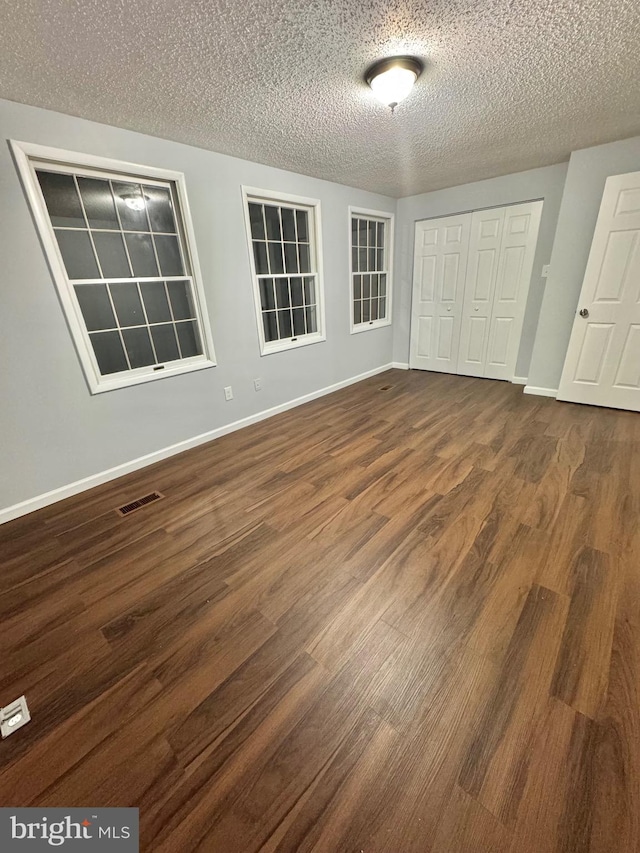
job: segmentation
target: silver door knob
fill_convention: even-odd
[[[581,310],[580,308],[579,314],[581,317],[586,318],[589,316],[589,312],[588,309],[584,308],[582,308]]]
[[[447,310],[448,311],[450,312],[451,311],[451,307],[448,307]]]
[[[475,312],[478,312],[479,310],[478,306],[477,308],[476,306],[474,309]]]

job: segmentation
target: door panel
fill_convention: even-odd
[[[410,357],[410,367],[453,373],[457,372],[457,366],[464,287],[466,273],[471,213],[416,223]]]
[[[484,376],[490,326],[490,320],[495,289],[505,213],[505,208],[475,211],[472,216],[468,268],[464,296],[460,351],[458,363],[458,372],[467,375]]]
[[[543,202],[537,201],[505,207],[501,244],[488,339],[486,362],[483,375],[489,378],[510,380],[514,377],[535,253]]]
[[[586,270],[578,308],[583,310],[584,317],[577,310],[557,399],[640,411],[640,172],[607,178]]]

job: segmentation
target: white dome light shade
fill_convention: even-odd
[[[409,95],[414,84],[421,72],[423,67],[421,62],[413,57],[391,57],[375,63],[368,71],[366,75],[366,80],[377,99],[392,109]]]

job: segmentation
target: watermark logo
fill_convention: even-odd
[[[69,809],[57,808],[0,808],[0,851],[10,853],[34,853],[59,849],[64,851],[88,853],[95,850],[101,853],[139,853],[139,814],[136,808]]]

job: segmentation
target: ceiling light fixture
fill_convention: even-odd
[[[374,63],[366,72],[365,79],[377,98],[394,112],[396,106],[409,95],[414,84],[422,72],[424,67],[423,62],[413,56],[397,56],[382,59]]]

